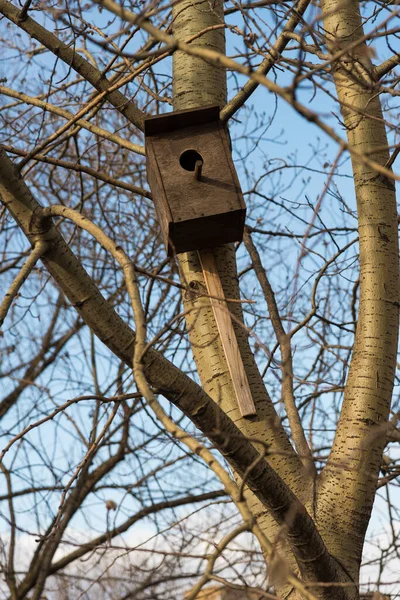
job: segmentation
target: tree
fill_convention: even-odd
[[[1,549],[6,598],[39,600],[45,594],[65,595],[72,580],[72,597],[90,597],[91,590],[113,598],[176,597],[191,579],[190,600],[212,579],[238,586],[262,587],[264,596],[295,599],[358,599],[359,576],[366,533],[377,491],[384,489],[392,528],[379,555],[368,559],[379,566],[378,584],[397,551],[396,507],[391,500],[398,471],[395,443],[398,439],[396,404],[390,413],[395,373],[398,331],[398,257],[394,162],[398,154],[396,116],[398,3],[342,1],[289,3],[267,0],[245,4],[183,0],[159,5],[105,0],[48,5],[27,1],[22,5],[0,0],[7,79],[1,87],[3,128],[0,173],[5,294],[2,304],[4,395],[0,406],[4,443],[1,465],[4,483],[2,518],[10,532]],[[241,418],[196,251],[166,259],[146,182],[143,140],[144,116],[166,111],[165,103],[177,110],[219,103],[223,122],[230,120],[234,153],[249,206],[244,244],[221,246],[213,251],[258,415]],[[143,546],[140,559],[109,579],[107,574],[115,558],[141,546],[119,536],[151,515],[155,542]],[[309,132],[310,146],[277,158],[270,154],[283,118]],[[352,204],[349,181],[354,182],[357,209]],[[31,553],[26,548],[27,536],[37,539]],[[269,109],[261,113],[254,92]],[[195,518],[200,506],[203,512],[205,524]],[[82,573],[82,560],[89,560],[90,570]],[[269,129],[272,133],[269,147],[263,139]],[[90,531],[89,540],[75,532]]]

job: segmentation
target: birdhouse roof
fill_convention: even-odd
[[[220,107],[217,104],[203,107],[173,112],[146,118],[145,123],[145,137],[159,135],[188,127],[199,126],[212,122],[219,122]]]

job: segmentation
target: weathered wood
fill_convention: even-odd
[[[145,124],[147,165],[148,177],[164,240],[169,255],[186,251],[208,248],[242,239],[245,215],[245,206],[239,182],[231,156],[228,132],[219,119],[219,108],[215,106],[186,111],[180,111],[146,119]]]
[[[243,417],[254,416],[256,412],[245,370],[240,353],[229,310],[225,299],[223,290],[213,254],[211,250],[202,250],[198,252],[207,288],[221,340],[236,396],[240,411]]]
[[[202,168],[203,162],[202,160],[196,160],[194,173],[196,181],[200,181],[201,176],[202,172]]]

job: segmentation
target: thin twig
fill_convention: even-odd
[[[29,275],[31,273],[40,257],[45,253],[48,247],[46,242],[40,239],[35,245],[32,252],[9,288],[0,306],[0,327],[2,326],[12,302],[16,297],[21,287]]]

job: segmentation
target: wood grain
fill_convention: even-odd
[[[244,366],[242,360],[233,326],[231,316],[225,299],[223,290],[213,254],[211,250],[202,250],[198,252],[207,288],[225,355],[240,411],[243,417],[254,416],[256,412]]]

